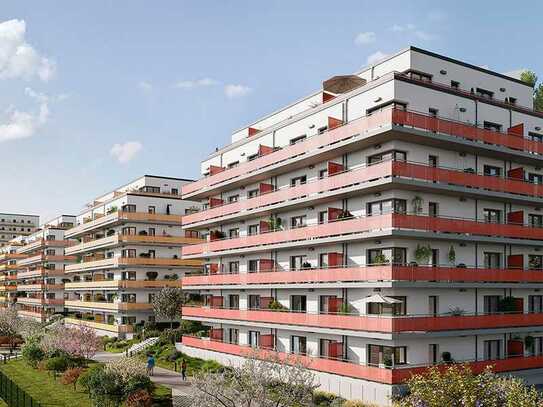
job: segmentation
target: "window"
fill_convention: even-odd
[[[493,131],[497,132],[501,132],[502,126],[501,124],[496,123],[488,121],[484,121],[484,129]]]
[[[483,172],[485,176],[501,176],[501,170],[503,170],[499,167],[488,165],[484,165],[484,169]]]
[[[407,263],[407,249],[405,248],[392,248],[392,263],[396,265],[406,265]]]
[[[542,313],[543,311],[543,295],[529,295],[528,298],[528,311],[531,313]]]
[[[528,217],[528,221],[530,226],[533,227],[543,227],[543,215],[533,214],[529,214]]]
[[[501,210],[491,209],[484,209],[483,212],[484,218],[484,222],[489,223],[501,223]]]
[[[260,295],[249,295],[248,298],[248,308],[251,309],[260,309],[261,306]]]
[[[228,328],[228,335],[227,333],[228,342],[232,344],[239,344],[239,330],[236,328]]]
[[[429,363],[432,364],[436,364],[441,361],[440,360],[439,348],[439,344],[429,344]]]
[[[484,343],[484,359],[487,360],[496,360],[501,358],[501,340],[485,340]]]
[[[434,155],[429,155],[428,158],[428,162],[430,167],[438,167],[438,157]]]
[[[431,254],[431,264],[434,268],[435,267],[439,266],[439,249],[432,249]]]
[[[407,73],[408,77],[412,79],[425,81],[430,82],[432,81],[432,75],[428,73],[418,71],[410,70],[409,70],[405,73]]]
[[[247,158],[248,161],[251,161],[256,159],[259,158],[259,154],[257,153],[254,154],[250,155]]]
[[[491,252],[484,252],[484,264],[485,268],[501,268],[501,253]]]
[[[172,188],[171,190],[171,194],[174,195],[179,195],[179,193],[178,188]]]
[[[435,108],[431,108],[430,106],[429,111],[429,115],[432,117],[437,117],[438,115],[439,110]]]
[[[299,136],[294,138],[290,140],[289,144],[292,145],[296,144],[306,139],[307,137],[308,136],[304,134],[304,135]]]
[[[122,230],[122,235],[127,236],[131,236],[136,235],[136,228],[134,227],[123,227]]]
[[[239,295],[235,294],[232,294],[228,295],[228,300],[229,308],[232,309],[239,309]]]
[[[306,263],[307,256],[305,255],[299,255],[297,256],[291,256],[290,259],[290,269],[293,270],[300,270],[304,268],[304,263]]]
[[[136,303],[136,294],[134,293],[123,293],[121,296],[121,301],[124,303]]]
[[[291,227],[292,229],[304,227],[306,226],[306,222],[307,216],[305,215],[299,215],[301,216],[297,216],[291,217]]]
[[[367,252],[367,259],[368,259],[367,263],[370,265],[382,264],[381,257],[383,256],[383,252],[382,249],[369,249]]]
[[[46,251],[46,255],[50,256],[54,256],[56,252],[55,253],[55,249],[47,249]]]
[[[454,90],[459,90],[460,88],[460,82],[452,80],[451,81],[451,85],[450,83],[451,88],[456,89]]]
[[[319,268],[327,268],[328,266],[328,253],[323,253],[319,254]]]
[[[291,353],[296,354],[305,355],[307,352],[307,342],[306,337],[298,336],[291,336]]]
[[[528,132],[528,136],[531,140],[539,142],[543,142],[543,134],[534,132]]]
[[[228,197],[228,202],[231,203],[238,202],[239,200],[239,194],[237,195],[233,195]]]
[[[161,193],[160,187],[152,186],[143,186],[145,187],[141,187],[140,190],[141,192],[154,193]]]
[[[543,175],[533,173],[529,173],[528,175],[528,179],[530,183],[531,183],[539,185],[543,184]]]
[[[258,196],[259,194],[259,189],[255,189],[248,191],[247,195],[248,199],[250,199]]]
[[[239,160],[237,161],[232,162],[228,164],[227,163],[227,168],[233,168],[238,166],[239,164]]]
[[[135,258],[136,256],[136,249],[123,249],[121,253],[121,257],[126,258]]]
[[[406,347],[391,347],[387,346],[375,345],[370,344],[368,347],[368,364],[374,366],[384,365],[386,366],[399,365],[407,363],[406,358]]]
[[[387,109],[392,108],[400,110],[406,110],[407,108],[407,104],[405,103],[400,102],[396,101],[390,101],[377,106],[375,106],[366,110],[366,115],[371,115],[373,112],[380,111]]]
[[[256,331],[250,331],[249,330],[248,335],[249,346],[256,348],[260,346],[260,332]]]
[[[517,98],[511,97],[510,96],[507,100],[509,104],[514,105],[518,104],[517,103]]]
[[[368,157],[367,160],[368,165],[369,165],[389,160],[402,161],[407,161],[407,153],[402,151],[393,150],[373,155]]]
[[[156,207],[154,206],[148,206],[148,213],[151,214],[155,214],[156,212]]]
[[[324,295],[319,297],[319,313],[323,314],[327,314],[330,313],[330,300],[334,300],[338,297],[328,295]]]
[[[253,273],[258,272],[258,267],[259,261],[254,259],[248,261],[248,272]]]
[[[248,233],[250,236],[255,235],[257,235],[259,232],[259,224],[255,224],[253,225],[249,225],[248,229]]]
[[[543,255],[529,255],[528,258],[529,269],[538,270],[542,270],[543,268]]]
[[[492,99],[494,95],[494,92],[481,88],[476,88],[476,95],[484,98]]]
[[[229,229],[229,238],[235,238],[239,237],[239,228],[231,228],[233,229]]]
[[[371,302],[367,303],[367,314],[372,315],[406,315],[406,296],[391,296],[389,297],[401,301],[400,303],[394,303],[390,304],[386,303],[373,303]]]
[[[228,263],[228,272],[231,274],[238,274],[239,272],[239,261],[232,261]]]
[[[484,297],[484,313],[490,314],[499,312],[499,305],[500,299],[501,297],[497,295],[493,295],[487,296],[489,295],[485,296]]]
[[[320,339],[319,342],[319,356],[322,358],[326,358],[330,357],[330,346],[336,342],[328,339]]]
[[[439,204],[435,202],[429,202],[429,210],[428,212],[430,217],[437,217],[439,212]]]
[[[148,228],[148,235],[150,236],[154,236],[156,235],[156,231],[155,228],[150,228],[152,227]]]
[[[318,175],[319,179],[322,179],[328,176],[328,169],[320,169]]]
[[[132,204],[125,204],[127,205],[123,205],[121,209],[122,209],[123,212],[136,212],[136,205]]]
[[[392,212],[397,213],[407,213],[407,201],[402,199],[393,199],[391,200],[385,200],[381,201],[371,202],[367,204],[367,216],[372,216],[390,213]]]
[[[295,187],[296,186],[305,184],[307,181],[307,177],[306,175],[302,175],[302,176],[295,177],[291,179],[291,187]]]
[[[306,302],[306,296],[304,295],[291,295],[290,301],[291,303],[291,311],[296,312],[305,312],[307,311]]]
[[[121,279],[124,280],[132,280],[130,281],[136,280],[136,272],[134,271],[123,271],[121,274]]]
[[[318,220],[319,224],[328,223],[328,211],[320,211],[318,214]]]
[[[428,297],[429,299],[429,314],[433,316],[437,316],[439,313],[439,297],[434,295],[432,295]]]

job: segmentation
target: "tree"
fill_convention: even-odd
[[[193,407],[248,407],[252,406],[267,407],[286,407],[311,405],[313,393],[317,387],[314,374],[297,358],[293,356],[281,358],[274,353],[250,353],[240,367],[231,366],[218,372],[204,371],[196,372],[192,382],[197,391],[193,398]]]
[[[512,406],[525,407],[533,407],[540,406],[543,400],[534,387],[525,385],[521,379],[515,378],[498,376],[492,372],[490,365],[482,374],[474,374],[468,365],[448,365],[446,368],[432,367],[426,373],[412,376],[407,382],[407,395],[399,399],[397,403],[398,407],[416,407],[420,406],[431,407],[454,406],[481,406],[508,407]]]
[[[170,288],[168,287],[163,289],[156,294],[153,300],[153,308],[156,315],[161,318],[169,320],[171,328],[173,328],[173,321],[181,317],[181,307],[184,302],[184,294],[180,288]]]
[[[10,345],[10,349],[14,349],[17,344],[21,342],[20,336],[19,332],[24,324],[22,322],[21,318],[17,315],[17,311],[11,307],[7,309],[0,309],[0,336],[7,337]]]
[[[532,71],[523,71],[520,76],[520,80],[532,87],[535,87],[536,83],[537,83],[538,79],[537,75]]]
[[[77,358],[89,359],[93,357],[100,348],[102,341],[91,328],[85,326],[71,327],[67,327],[62,325],[58,325],[48,331],[43,337],[40,344],[42,348],[45,352],[50,354],[56,351],[61,351],[72,357]]]
[[[534,100],[533,104],[534,109],[539,111],[543,111],[543,83],[541,83],[536,87],[537,81],[538,83],[538,78],[536,74],[532,71],[525,71],[521,73],[520,79],[524,82],[530,86],[534,88],[533,98]]]

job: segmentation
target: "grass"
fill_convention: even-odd
[[[54,406],[63,407],[67,406],[88,407],[92,407],[92,404],[87,394],[81,390],[74,390],[73,385],[64,385],[60,383],[60,376],[55,380],[52,374],[45,371],[40,371],[33,368],[24,361],[20,359],[0,365],[0,370],[38,402],[45,406]],[[167,407],[171,406],[171,389],[165,386],[157,385],[153,392],[154,407]],[[8,406],[1,399],[0,401],[0,407]]]
[[[120,353],[124,352],[128,349],[134,344],[138,343],[140,341],[136,339],[126,340],[116,340],[116,337],[115,340],[111,339],[105,340],[104,349],[106,352],[115,353]]]
[[[66,406],[91,407],[92,406],[87,394],[81,391],[74,391],[73,386],[61,384],[59,377],[55,380],[53,376],[43,371],[39,371],[31,367],[24,360],[14,360],[0,366],[0,370],[4,373],[21,388],[37,401],[45,405],[57,406],[61,407]]]

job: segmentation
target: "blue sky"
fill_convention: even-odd
[[[351,73],[363,67],[372,56],[392,53],[411,44],[503,72],[529,67],[543,76],[543,56],[541,49],[543,2],[502,4],[461,0],[442,5],[434,1],[393,2],[339,1],[147,1],[129,0],[76,2],[65,0],[47,1],[3,0],[0,9],[0,179],[0,212],[28,212],[50,217],[60,213],[77,213],[88,200],[144,173],[189,178],[198,177],[200,161],[218,146],[227,145],[232,131],[320,87],[321,81],[335,74]]]

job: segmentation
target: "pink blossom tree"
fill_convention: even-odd
[[[51,330],[42,338],[41,345],[42,349],[47,353],[51,353],[57,350],[65,353],[73,357],[91,359],[101,347],[101,340],[90,327],[82,326],[74,327],[58,326]]]

